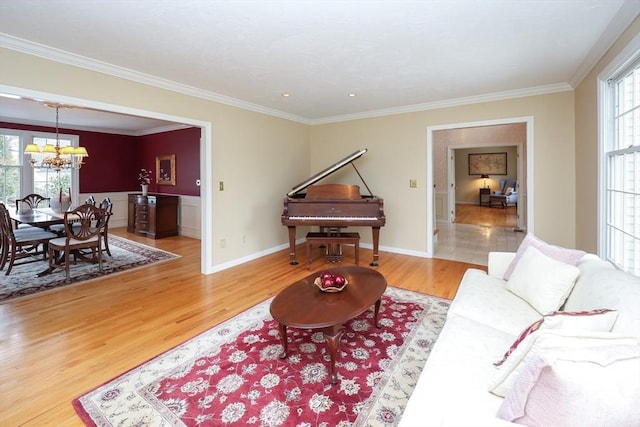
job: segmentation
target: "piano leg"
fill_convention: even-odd
[[[289,237],[289,247],[290,265],[297,265],[298,263],[296,259],[296,247],[295,249],[296,227],[294,226],[290,226],[288,227]]]
[[[370,266],[378,266],[378,256],[379,258],[378,251],[379,241],[380,227],[372,227],[373,250],[373,260],[370,264]]]

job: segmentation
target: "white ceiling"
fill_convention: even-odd
[[[0,46],[22,51],[195,95],[308,123],[319,123],[469,102],[572,89],[578,83],[640,11],[640,0],[539,0],[309,1],[139,0],[132,1],[84,0],[0,0]],[[60,113],[60,123],[104,129],[121,129],[128,134],[166,126],[166,122],[153,120],[139,121],[119,114],[105,115],[71,109]],[[0,98],[0,120],[49,122],[56,116],[50,111],[38,115],[27,103]]]

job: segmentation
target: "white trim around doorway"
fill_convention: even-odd
[[[427,155],[426,162],[427,183],[426,188],[427,214],[426,240],[427,244],[426,253],[428,258],[434,258],[435,205],[434,200],[434,168],[433,135],[434,131],[474,127],[522,123],[526,123],[526,192],[521,193],[526,199],[526,217],[527,231],[533,233],[534,231],[534,215],[533,211],[534,201],[533,175],[534,141],[534,131],[533,133],[534,120],[533,116],[526,116],[524,117],[519,117],[491,120],[430,126],[426,127],[426,151]],[[518,169],[518,178],[521,182],[522,164],[522,153],[519,152]]]
[[[200,205],[201,223],[200,237],[201,243],[201,273],[206,274],[215,272],[213,264],[213,206],[213,188],[212,184],[213,174],[210,160],[212,155],[212,123],[204,121],[156,112],[132,108],[120,105],[106,103],[27,89],[0,84],[0,92],[15,94],[26,98],[45,99],[51,102],[73,105],[82,108],[88,108],[105,111],[175,122],[201,128],[200,153],[201,182],[200,193],[201,201]]]

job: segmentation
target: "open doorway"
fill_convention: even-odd
[[[519,228],[518,216],[518,157],[519,145],[511,146],[472,147],[460,148],[448,147],[452,159],[448,179],[447,188],[451,188],[449,222],[459,224],[471,224],[484,226],[503,227],[514,229]]]
[[[533,117],[527,117],[490,121],[454,124],[427,128],[427,173],[431,181],[427,187],[428,213],[427,235],[428,251],[430,256],[450,259],[486,265],[486,256],[489,251],[507,251],[516,249],[524,234],[515,231],[532,230],[529,223],[532,219],[531,200],[528,196],[528,183],[532,182],[531,158],[526,154],[532,152],[533,140]],[[514,206],[516,213],[516,226],[511,228],[469,224],[456,224],[456,190],[458,186],[456,175],[456,150],[469,150],[460,153],[468,156],[469,153],[482,153],[486,151],[511,152],[512,172],[515,171],[515,178],[518,194],[518,204]],[[489,213],[489,209],[499,210],[501,206],[490,207],[489,195],[498,189],[501,179],[500,175],[488,176],[486,186],[484,179],[469,172],[467,159],[463,167],[467,182],[460,185],[467,189],[469,199],[465,199],[470,204],[475,202],[477,207],[481,206],[482,188],[487,187],[484,191],[486,198],[482,207]],[[450,256],[442,256],[442,251],[436,254],[436,249],[447,246]],[[462,253],[461,259],[455,258]]]
[[[212,205],[213,201],[213,189],[209,184],[212,180],[212,164],[207,160],[211,158],[212,146],[212,124],[201,120],[127,107],[121,105],[104,103],[85,99],[9,86],[0,85],[0,91],[31,99],[45,99],[49,102],[72,105],[80,109],[85,109],[145,118],[156,119],[199,128],[201,133],[199,152],[201,174],[200,179],[201,185],[199,206],[193,206],[193,216],[199,219],[201,250],[201,273],[206,274],[212,273],[216,270],[213,265],[213,249],[211,236],[213,225]]]

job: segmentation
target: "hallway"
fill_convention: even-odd
[[[456,223],[437,222],[438,235],[437,233],[434,246],[434,257],[437,258],[465,262],[487,266],[488,252],[495,251],[515,252],[526,233],[513,231],[516,224],[516,210],[514,206],[505,209],[485,207],[465,204],[456,204]]]

